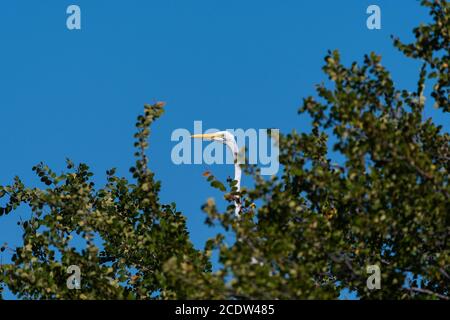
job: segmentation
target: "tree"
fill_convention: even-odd
[[[165,276],[162,270],[163,263],[171,257],[178,257],[180,261],[187,259],[198,273],[209,271],[211,266],[206,256],[192,247],[185,223],[185,217],[176,210],[175,204],[161,204],[158,197],[160,183],[154,180],[154,175],[148,168],[148,160],[144,150],[148,147],[149,124],[163,114],[163,103],[157,103],[153,106],[145,105],[145,114],[138,117],[135,147],[136,165],[130,168],[135,184],[115,175],[115,168],[107,171],[107,185],[97,190],[91,180],[93,175],[86,164],[75,165],[67,159],[68,173],[57,175],[42,163],[33,168],[48,189],[26,188],[18,177],[13,184],[0,189],[0,195],[9,197],[6,206],[0,210],[0,214],[7,214],[21,205],[28,205],[33,214],[31,219],[23,222],[23,246],[15,249],[11,264],[2,266],[2,280],[19,298],[76,299],[150,298],[162,290],[166,292],[176,291],[182,296],[182,290],[166,284]],[[66,286],[67,268],[70,264],[78,266],[82,272],[82,290],[71,290]],[[72,238],[78,236],[85,240],[85,247],[80,253],[70,242]],[[95,243],[95,239],[101,239],[102,251]]]
[[[342,65],[338,51],[328,52],[323,69],[331,83],[317,86],[318,98],[305,98],[299,112],[312,118],[312,132],[299,134],[295,130],[279,138],[281,174],[265,180],[255,166],[243,165],[244,172],[253,178],[254,186],[238,192],[230,180],[223,196],[231,204],[221,213],[211,198],[203,207],[208,225],[218,224],[236,237],[229,245],[221,233],[206,243],[203,251],[193,247],[186,229],[185,218],[173,204],[161,204],[158,197],[160,185],[148,168],[148,160],[145,154],[150,124],[163,113],[163,103],[145,107],[145,113],[137,119],[136,164],[132,169],[134,184],[116,176],[114,169],[108,171],[108,184],[96,190],[87,165],[68,162],[68,173],[57,175],[42,163],[33,168],[48,189],[28,188],[17,177],[12,185],[0,187],[0,196],[7,200],[0,214],[10,214],[20,205],[29,205],[34,217],[23,223],[23,246],[15,249],[12,264],[2,266],[0,281],[21,298],[90,298],[235,299],[286,299],[307,298],[336,299],[343,288],[354,290],[360,299],[448,299],[450,278],[449,217],[450,208],[448,178],[450,154],[449,145],[450,136],[431,120],[423,118],[425,84],[432,83],[431,97],[444,114],[449,112],[450,6],[448,2],[423,0],[422,4],[429,9],[433,22],[414,28],[415,42],[407,45],[395,38],[393,44],[407,56],[422,61],[416,92],[396,89],[389,73],[374,52],[365,56],[361,64]],[[83,271],[83,290],[70,290],[65,286],[67,265],[78,265]],[[371,265],[379,266],[381,273],[381,290],[370,290],[366,284],[368,276],[366,268]],[[85,249],[79,252],[68,242],[75,233],[87,241]],[[239,219],[234,216],[233,199],[237,194],[242,198],[244,212]],[[217,271],[212,272],[210,258],[212,250],[218,250],[221,263]],[[330,160],[331,151],[339,153],[346,160],[338,164]],[[210,175],[213,187],[223,188],[223,184]],[[329,135],[334,135],[334,144],[329,143]],[[94,243],[100,240],[102,248]]]

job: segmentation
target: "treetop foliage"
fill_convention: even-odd
[[[156,181],[146,154],[151,124],[163,114],[164,103],[146,105],[136,124],[136,164],[130,168],[132,181],[116,176],[115,169],[107,170],[107,183],[101,187],[95,186],[88,166],[67,161],[67,172],[58,175],[42,162],[33,168],[44,184],[39,187],[27,187],[17,176],[11,185],[0,186],[0,215],[14,214],[19,206],[27,206],[32,214],[30,219],[21,222],[23,244],[15,248],[3,247],[2,251],[12,254],[11,263],[0,265],[0,284],[25,299],[336,299],[344,288],[355,291],[360,299],[448,299],[450,278],[449,217],[449,146],[450,136],[430,119],[424,119],[425,85],[432,84],[431,97],[446,118],[449,112],[450,4],[446,1],[422,1],[433,20],[414,29],[415,42],[407,44],[394,37],[394,45],[407,56],[422,62],[414,92],[396,88],[388,70],[381,64],[381,57],[373,53],[366,55],[361,63],[355,62],[348,66],[341,64],[339,51],[328,51],[323,69],[331,84],[317,85],[317,97],[306,97],[298,112],[312,117],[312,130],[308,133],[293,132],[279,136],[281,174],[268,179],[262,177],[257,166],[243,165],[244,172],[253,179],[254,187],[237,191],[233,182],[223,183],[210,174],[207,179],[212,186],[221,190],[229,204],[224,212],[211,198],[203,206],[207,225],[219,225],[236,239],[230,244],[222,232],[206,242],[203,250],[194,248],[186,227],[186,217],[177,210],[175,203],[164,204],[159,200],[160,182]],[[81,290],[68,290],[66,268],[76,264],[82,271]],[[381,272],[381,290],[369,290],[366,284],[368,265],[379,265]],[[236,194],[242,198],[244,212],[239,219],[234,214],[233,198]],[[211,255],[215,249],[219,254],[220,266],[212,272]],[[338,165],[329,158],[331,151],[339,153],[345,160]],[[77,236],[85,242],[81,251],[70,242]],[[333,145],[329,141],[329,133],[334,136]]]

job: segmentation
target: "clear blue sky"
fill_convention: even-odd
[[[128,176],[128,169],[133,163],[133,138],[135,119],[145,104],[161,100],[167,102],[166,113],[153,127],[149,152],[152,168],[162,182],[162,202],[176,202],[179,208],[188,218],[188,226],[196,246],[202,248],[204,241],[214,232],[203,225],[204,217],[200,207],[208,197],[221,197],[201,175],[207,169],[223,179],[232,174],[232,167],[225,165],[173,165],[170,155],[174,142],[169,141],[172,131],[178,128],[193,130],[193,120],[202,120],[204,128],[230,129],[235,128],[279,128],[283,133],[295,128],[300,131],[309,130],[309,120],[296,114],[303,97],[314,93],[314,85],[326,79],[320,68],[327,50],[339,48],[345,62],[361,61],[363,54],[372,51],[382,54],[384,63],[391,71],[397,85],[415,90],[418,71],[418,63],[405,59],[391,44],[390,34],[395,34],[407,40],[412,40],[411,28],[428,19],[426,11],[416,0],[277,1],[249,0],[244,1],[178,0],[141,1],[135,0],[65,0],[31,1],[3,1],[0,5],[0,121],[0,184],[8,184],[17,174],[28,184],[39,185],[31,170],[31,166],[43,161],[58,171],[63,170],[66,156],[77,162],[86,162],[96,174],[96,182],[103,183],[107,168],[117,167],[120,175]],[[13,246],[20,243],[17,214],[0,218],[0,244],[6,241]],[[82,31],[69,31],[66,27],[66,7],[71,4],[80,5],[82,13]],[[371,4],[380,5],[382,12],[382,30],[366,29],[366,7]],[[446,124],[442,114],[429,109],[426,114],[432,116],[437,123]],[[8,261],[8,255],[2,254],[3,261]]]

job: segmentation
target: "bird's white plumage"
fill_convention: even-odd
[[[207,134],[200,134],[192,135],[192,138],[201,138],[206,140],[216,141],[225,144],[229,148],[232,153],[234,161],[234,170],[235,168],[234,176],[234,180],[237,181],[236,185],[237,191],[240,191],[241,178],[242,172],[240,166],[238,162],[238,154],[239,150],[234,135],[227,131],[220,131],[215,133]],[[239,216],[241,209],[241,204],[238,196],[234,201],[235,207],[235,215]]]

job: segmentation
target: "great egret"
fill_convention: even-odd
[[[220,131],[215,133],[205,134],[195,134],[190,137],[195,138],[200,138],[205,140],[216,141],[225,144],[231,151],[233,155],[235,172],[234,178],[237,182],[236,187],[238,192],[239,190],[240,192],[241,174],[242,174],[240,166],[238,162],[238,152],[239,152],[237,144],[234,135],[227,131]],[[241,205],[239,197],[236,197],[234,202],[235,206],[235,215],[238,217],[241,209]]]

